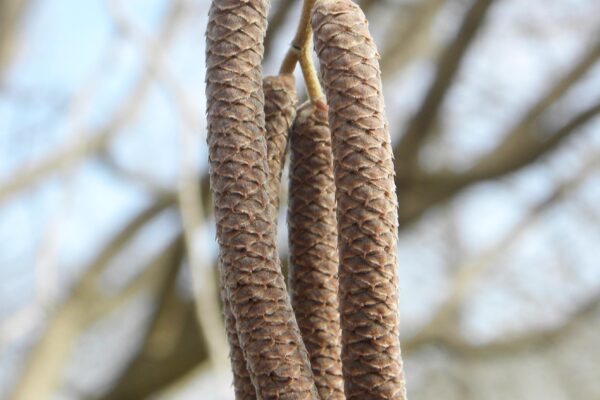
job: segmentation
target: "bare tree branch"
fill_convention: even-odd
[[[401,174],[407,174],[416,161],[420,148],[430,133],[448,91],[455,78],[466,53],[484,22],[493,0],[475,0],[462,21],[461,26],[455,38],[443,51],[437,64],[437,73],[421,105],[409,124],[396,149],[397,159]]]
[[[208,349],[200,327],[197,320],[193,303],[180,298],[177,292],[176,277],[178,268],[172,268],[172,274],[166,279],[157,297],[158,304],[154,312],[139,350],[120,375],[117,381],[109,391],[100,397],[104,400],[121,399],[138,399],[147,398],[173,383],[192,370],[200,363],[208,359]]]
[[[469,170],[463,173],[447,171],[432,174],[414,170],[409,174],[402,164],[397,165],[396,180],[400,202],[399,218],[402,226],[416,220],[428,209],[451,198],[463,189],[471,185],[485,180],[494,179],[513,172],[533,162],[552,151],[563,140],[576,133],[597,114],[600,103],[595,104],[578,114],[554,132],[550,132],[540,119],[550,106],[566,93],[600,58],[600,41],[596,40],[593,44],[567,72],[545,92],[541,94],[539,98],[516,124],[503,136],[504,140],[493,150],[484,156]],[[402,163],[400,149],[403,143],[399,143],[395,149],[395,155],[399,163]]]
[[[358,0],[357,2],[365,14],[368,14],[375,5],[379,3],[386,3],[386,1],[384,0]]]
[[[195,115],[169,71],[164,61],[164,55],[159,48],[154,49],[156,57],[154,61],[158,77],[167,88],[178,105],[178,108],[190,126],[188,130],[182,127],[180,141],[181,167],[177,195],[183,230],[190,268],[194,284],[193,288],[197,301],[197,315],[200,325],[204,327],[204,335],[208,344],[209,358],[214,368],[225,370],[228,363],[226,356],[227,352],[227,344],[225,340],[225,332],[218,303],[218,297],[214,283],[214,271],[205,264],[205,256],[201,254],[196,238],[196,234],[203,221],[202,207],[202,197],[196,162],[197,154],[193,153],[197,137],[193,131],[198,131],[199,124]],[[108,0],[107,5],[114,22],[118,27],[141,47],[151,51],[152,43],[128,21],[120,6],[118,1]]]
[[[61,374],[69,357],[76,340],[86,326],[104,312],[110,311],[134,294],[138,293],[139,289],[155,285],[162,280],[160,272],[166,269],[166,265],[172,256],[174,245],[170,244],[164,252],[160,252],[155,258],[150,260],[148,269],[149,273],[144,273],[139,276],[141,283],[134,283],[125,288],[123,293],[111,298],[106,299],[95,290],[95,278],[100,272],[100,266],[104,267],[108,255],[113,254],[113,250],[110,245],[101,253],[96,262],[86,272],[74,289],[72,294],[68,299],[53,315],[41,338],[36,344],[28,359],[24,370],[10,398],[16,399],[47,398],[53,393],[60,381]],[[117,236],[132,232],[133,227],[141,225],[145,222],[143,217],[149,217],[150,213],[145,212],[137,218]]]
[[[447,0],[426,0],[428,1],[415,3],[410,6],[398,6],[395,17],[389,29],[385,36],[388,38],[382,51],[381,67],[384,80],[398,73],[408,63],[416,58],[423,53],[428,51],[431,46],[430,39],[431,26],[436,16],[440,10],[447,2]],[[407,22],[404,23],[398,23],[398,20]]]
[[[479,182],[504,176],[530,164],[554,150],[559,143],[581,131],[582,128],[600,114],[600,101],[579,113],[553,132],[531,132],[527,135],[523,134],[516,139],[511,140],[512,146],[500,145],[498,153],[493,152],[491,156],[485,157],[471,169],[463,173],[458,173],[446,171],[418,176],[412,181],[397,180],[398,194],[401,206],[399,212],[400,223],[405,225],[419,218],[426,210],[451,198],[464,188]]]
[[[158,45],[146,54],[146,67],[132,90],[123,102],[117,114],[111,118],[108,123],[91,134],[86,136],[90,138],[86,141],[75,141],[67,144],[60,149],[56,150],[29,167],[25,167],[21,172],[7,181],[0,184],[0,202],[28,188],[50,174],[68,165],[81,160],[89,153],[93,153],[104,147],[121,128],[137,113],[148,90],[155,70],[154,65],[159,48],[165,47],[175,34],[179,19],[184,12],[180,1],[174,3],[167,13],[159,34]]]
[[[131,184],[142,187],[145,191],[157,198],[172,198],[174,203],[175,198],[173,190],[163,185],[144,172],[130,169],[120,164],[114,155],[109,149],[106,148],[99,151],[97,155],[99,160],[102,164],[111,173],[116,177],[130,182]]]
[[[403,340],[403,351],[407,354],[412,354],[426,347],[435,347],[461,358],[491,358],[500,356],[511,357],[517,353],[529,351],[533,352],[554,346],[562,339],[567,336],[580,326],[589,322],[591,318],[597,317],[600,309],[600,295],[596,294],[586,301],[562,323],[552,328],[535,331],[524,335],[506,338],[483,345],[477,345],[455,336],[446,336],[441,334],[428,336],[420,336]]]
[[[580,128],[596,117],[600,112],[600,102],[592,105],[575,116],[551,135],[535,135],[533,130],[527,131],[509,138],[498,147],[490,157],[485,157],[470,171],[462,178],[472,181],[495,178],[516,170],[532,163],[540,157],[556,147],[564,140],[575,133]],[[540,127],[542,132],[544,132],[543,127]]]
[[[4,70],[9,65],[16,42],[17,42],[18,32],[16,32],[19,28],[29,2],[26,0],[3,0],[0,4],[0,88],[2,83]]]
[[[468,346],[459,331],[461,309],[464,301],[470,291],[495,259],[506,253],[522,236],[529,228],[539,220],[542,215],[555,205],[588,178],[592,173],[596,172],[600,163],[600,159],[596,156],[592,156],[584,164],[580,171],[572,178],[558,184],[551,193],[535,205],[521,221],[492,248],[461,267],[453,278],[450,295],[438,309],[428,323],[419,330],[409,341],[410,345],[417,347],[421,344],[431,342],[442,342],[455,345],[461,343],[462,348]]]
[[[166,280],[168,274],[177,272],[169,272],[175,269],[178,271],[178,267],[171,267],[171,263],[177,266],[177,261],[181,261],[183,250],[183,242],[181,238],[177,237],[168,245],[166,249],[150,260],[140,273],[116,294],[107,298],[102,301],[90,302],[84,323],[91,323],[112,312],[117,310],[145,289],[156,287]]]
[[[280,0],[272,10],[269,20],[268,29],[264,44],[264,59],[268,60],[271,55],[274,41],[281,29],[285,25],[284,23],[295,2],[291,0]]]
[[[583,52],[579,59],[575,61],[570,69],[553,85],[544,93],[540,97],[523,116],[505,137],[507,141],[529,130],[531,125],[540,117],[559,99],[581,78],[594,66],[600,57],[600,40],[595,39],[587,50]]]

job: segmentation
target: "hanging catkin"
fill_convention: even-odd
[[[284,75],[280,76],[267,77],[263,79],[263,89],[265,100],[265,120],[267,147],[267,155],[269,171],[269,195],[271,204],[276,211],[278,207],[278,198],[281,173],[289,131],[294,120],[296,99],[295,83],[293,75]],[[256,399],[256,393],[250,377],[242,350],[239,343],[234,317],[231,311],[229,301],[223,289],[222,297],[226,328],[230,349],[230,357],[232,365],[234,380],[234,388],[237,400],[251,400]],[[276,225],[277,213],[273,214],[273,224]]]
[[[312,17],[312,24],[328,105],[334,157],[340,257],[340,304],[342,335],[342,356],[346,398],[351,399],[405,399],[403,370],[399,344],[396,265],[397,225],[397,200],[395,192],[393,156],[385,118],[377,50],[368,30],[367,22],[360,8],[349,0],[317,0]]]
[[[269,196],[271,204],[277,212],[279,205],[279,191],[282,169],[288,137],[296,112],[296,98],[295,81],[293,75],[289,74],[267,77],[263,79],[263,87],[265,99],[265,121],[267,144],[267,155],[269,171]],[[277,215],[275,215],[274,223],[276,224]]]
[[[344,399],[341,359],[341,336],[338,303],[338,258],[335,189],[331,148],[331,136],[328,126],[326,108],[317,107],[308,102],[299,108],[290,137],[290,164],[289,209],[288,218],[290,249],[289,270],[292,303],[301,332],[308,351],[317,388],[322,399]]]
[[[264,99],[261,84],[261,66],[268,0],[212,0],[207,31],[207,86],[206,91],[210,172],[218,240],[220,247],[221,271],[229,304],[235,319],[239,342],[245,357],[259,399],[318,399],[306,351],[301,338],[277,260],[275,244],[275,231],[272,221],[274,211],[271,206],[267,192],[268,172],[264,120]]]

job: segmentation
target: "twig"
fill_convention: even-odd
[[[310,99],[313,104],[317,104],[319,102],[324,102],[324,95],[312,57],[312,28],[309,27],[307,39],[304,46],[302,47],[299,60],[305,83],[307,87],[307,91]]]
[[[304,0],[302,12],[295,36],[280,68],[280,74],[292,74],[298,61],[302,70],[303,75],[311,102],[316,103],[324,98],[324,96],[314,64],[312,57],[312,29],[310,25],[310,18],[311,12],[316,0]]]

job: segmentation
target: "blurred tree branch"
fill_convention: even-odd
[[[151,79],[156,69],[154,65],[157,59],[156,55],[162,47],[166,47],[177,31],[178,22],[184,11],[180,1],[173,3],[167,12],[157,40],[158,45],[152,48],[145,56],[146,62],[142,72],[137,82],[121,104],[116,115],[108,119],[108,123],[104,126],[97,129],[90,135],[82,135],[88,140],[79,140],[73,141],[54,151],[32,165],[23,168],[19,173],[8,180],[0,183],[0,203],[8,198],[17,194],[23,190],[30,188],[40,180],[65,167],[81,160],[87,155],[96,152],[104,147],[135,115],[139,110],[151,83]]]
[[[172,256],[175,244],[167,245],[167,250],[158,253],[135,280],[114,296],[106,297],[97,291],[97,279],[106,266],[131,238],[149,221],[163,209],[164,203],[159,202],[140,213],[128,224],[103,248],[72,289],[69,297],[52,314],[44,331],[29,355],[23,371],[11,397],[15,399],[46,398],[56,389],[62,372],[77,338],[86,327],[105,313],[111,311],[146,287],[155,285],[162,280],[162,272]]]
[[[484,156],[470,169],[463,173],[444,171],[430,174],[420,169],[407,169],[401,155],[408,151],[406,139],[402,140],[397,144],[395,154],[397,161],[396,176],[400,206],[399,216],[401,224],[407,224],[419,218],[427,209],[452,197],[464,188],[481,181],[497,178],[515,171],[535,161],[552,150],[566,138],[578,132],[578,128],[589,122],[598,112],[598,104],[593,105],[575,116],[567,123],[552,133],[542,126],[540,120],[544,113],[574,85],[600,58],[600,40],[596,39],[567,72],[544,92],[516,124],[504,134],[502,142],[494,149]],[[415,141],[411,146],[420,146],[415,131]],[[420,147],[412,147],[412,151],[415,155]]]
[[[539,98],[510,131],[503,135],[503,141],[489,154],[482,158],[473,168],[471,176],[494,177],[519,168],[534,161],[540,156],[556,146],[575,129],[597,113],[597,108],[600,103],[593,105],[572,119],[570,123],[565,125],[563,129],[552,136],[540,135],[539,129],[540,119],[548,110],[554,104],[580,79],[587,73],[600,57],[600,40],[597,40],[569,70]]]
[[[432,126],[435,122],[448,91],[454,81],[464,57],[484,22],[493,0],[475,0],[463,19],[456,37],[446,46],[437,63],[437,72],[431,85],[420,107],[408,125],[396,148],[396,153],[398,173],[404,175],[409,174],[418,157],[419,151],[426,139],[432,132]],[[423,18],[432,18],[427,12],[434,12],[441,2],[431,2],[430,11],[425,9]]]
[[[385,0],[358,0],[357,2],[365,14],[368,14],[375,5],[381,3],[387,3],[387,1]]]
[[[105,148],[99,151],[98,156],[99,160],[102,164],[111,173],[116,177],[123,179],[134,185],[139,186],[154,197],[164,199],[171,198],[171,203],[175,204],[175,198],[173,190],[160,184],[151,177],[140,171],[133,170],[121,165],[112,152],[109,149]]]
[[[406,225],[416,220],[426,211],[432,207],[449,199],[465,188],[482,181],[501,177],[528,165],[555,149],[558,144],[580,131],[582,127],[600,114],[600,102],[590,106],[553,131],[544,129],[519,136],[519,144],[515,145],[514,139],[510,139],[514,146],[508,152],[506,144],[500,144],[498,148],[502,150],[503,158],[495,150],[466,172],[458,173],[447,171],[438,172],[415,177],[409,182],[397,180],[398,193],[400,205],[399,216],[401,225]],[[398,175],[397,179],[401,179]]]
[[[177,104],[177,109],[189,124],[189,129],[182,127],[180,131],[180,149],[181,159],[178,182],[177,197],[190,269],[193,282],[193,291],[197,301],[197,317],[200,323],[204,328],[204,335],[208,345],[209,358],[213,367],[223,370],[227,368],[227,344],[225,340],[225,333],[218,301],[213,268],[207,266],[196,236],[204,220],[201,189],[197,172],[198,168],[196,145],[197,133],[200,125],[196,120],[195,112],[188,105],[181,90],[166,65],[163,54],[159,48],[154,49],[157,79],[163,83]],[[128,21],[119,3],[113,0],[108,0],[107,5],[114,23],[120,30],[144,49],[151,47],[152,43]]]
[[[405,65],[427,51],[431,46],[431,40],[430,35],[433,21],[440,10],[449,0],[427,0],[406,6],[398,5],[395,13],[395,17],[385,36],[389,38],[384,45],[382,52],[381,65],[382,73],[384,80],[392,77],[402,70]],[[405,23],[397,23],[398,20],[405,21]]]
[[[530,209],[526,216],[491,249],[482,254],[458,269],[454,277],[453,277],[449,296],[436,311],[428,323],[419,330],[405,345],[410,348],[416,348],[428,343],[442,343],[456,350],[460,348],[466,349],[475,347],[472,345],[468,345],[459,332],[461,309],[470,289],[474,287],[476,282],[490,266],[493,261],[509,251],[510,247],[517,243],[526,231],[539,220],[541,216],[597,171],[600,161],[597,155],[592,155],[584,164],[578,173],[573,177],[557,185],[554,190]],[[486,347],[501,349],[512,343],[513,339],[491,344]],[[529,342],[534,341],[538,334],[526,339],[520,338],[518,342]],[[600,301],[600,295],[598,298],[592,300],[594,304]],[[587,310],[587,305],[583,309]]]
[[[7,68],[11,61],[13,52],[17,41],[18,41],[18,34],[17,30],[20,29],[20,22],[22,22],[27,7],[30,1],[25,0],[3,0],[0,4],[0,88],[2,85],[4,70]]]
[[[264,47],[264,58],[266,61],[270,57],[275,38],[279,32],[285,25],[284,23],[295,2],[291,0],[279,0],[273,8],[270,15],[267,34],[265,38]]]
[[[170,268],[171,272],[157,293],[157,306],[154,310],[139,349],[107,393],[101,396],[102,400],[117,399],[140,399],[148,397],[174,382],[192,370],[200,363],[208,359],[208,349],[201,329],[198,324],[193,303],[182,298],[177,292],[177,274],[181,259]],[[183,238],[179,235],[178,242],[182,243]]]
[[[582,304],[572,313],[567,317],[563,323],[551,328],[534,331],[527,334],[504,338],[484,345],[479,345],[471,343],[461,337],[454,335],[445,335],[441,334],[425,336],[416,336],[402,341],[402,348],[405,355],[416,352],[426,347],[435,347],[460,358],[492,358],[501,356],[510,357],[521,352],[531,352],[553,346],[580,326],[589,322],[590,318],[596,318],[600,309],[600,295],[596,294]]]

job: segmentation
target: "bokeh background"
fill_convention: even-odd
[[[0,398],[26,400],[51,399],[233,399],[233,394],[214,275],[216,250],[208,184],[204,84],[204,36],[209,0],[1,0],[0,9]],[[590,0],[362,0],[380,51],[390,129],[395,149],[400,213],[399,271],[401,294],[401,332],[409,395],[412,400],[600,399],[600,61],[600,2]],[[299,18],[300,0],[272,0],[264,73],[276,73]],[[285,206],[280,211],[279,249],[286,260]]]

